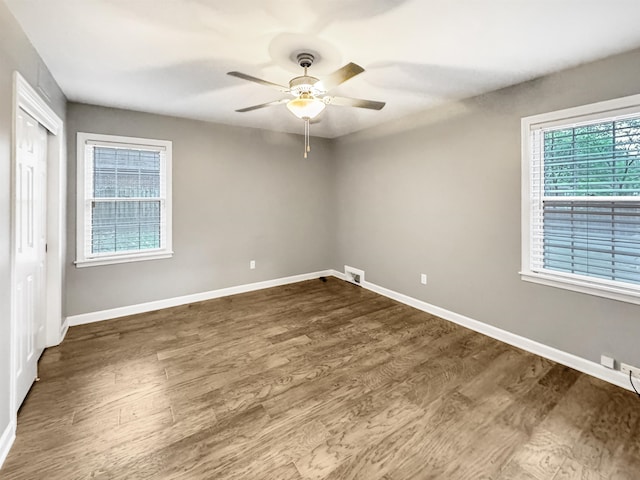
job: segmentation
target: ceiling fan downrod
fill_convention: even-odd
[[[302,52],[297,55],[296,58],[298,62],[298,65],[304,69],[304,75],[306,78],[307,74],[307,70],[313,63],[315,59],[314,55],[310,53]]]

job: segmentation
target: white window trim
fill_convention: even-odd
[[[170,141],[79,132],[77,132],[77,190],[76,197],[77,201],[76,230],[76,259],[75,264],[77,268],[169,258],[173,257],[172,244],[172,142]],[[86,217],[85,213],[85,177],[86,169],[85,146],[88,142],[96,142],[102,144],[116,144],[145,147],[157,147],[165,150],[166,164],[166,173],[165,227],[166,231],[165,244],[163,248],[154,250],[147,250],[139,252],[126,252],[118,254],[102,254],[87,258],[85,250],[85,221]]]
[[[531,129],[561,125],[571,126],[572,123],[579,124],[591,120],[615,116],[622,116],[634,113],[640,113],[640,94],[567,109],[521,118],[522,159],[521,170],[522,179],[521,216],[522,255],[520,276],[522,280],[535,283],[631,303],[640,304],[640,287],[622,285],[618,282],[599,281],[594,278],[592,282],[585,276],[574,275],[561,272],[536,272],[531,269],[531,244],[532,240],[531,221],[532,200],[530,167],[531,159]]]

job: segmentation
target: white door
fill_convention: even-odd
[[[16,411],[21,405],[37,375],[37,362],[44,348],[44,332],[46,308],[46,193],[47,133],[44,127],[25,112],[19,109],[16,127],[15,212],[15,287],[14,310],[15,320],[14,341],[16,392]]]

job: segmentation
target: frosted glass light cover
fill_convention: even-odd
[[[301,96],[293,99],[287,103],[287,108],[296,116],[302,119],[307,118],[311,119],[314,118],[323,111],[325,107],[325,103],[318,99],[313,97],[309,97]]]

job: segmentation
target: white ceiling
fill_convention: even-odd
[[[289,79],[302,71],[289,57],[295,51],[311,49],[322,55],[308,73],[320,77],[351,61],[367,70],[330,93],[388,102],[381,112],[330,105],[320,117],[321,121],[311,127],[313,136],[335,137],[395,119],[453,100],[469,97],[640,46],[640,0],[154,0],[5,0],[58,82],[69,100],[302,134],[303,124],[282,105],[240,114],[233,110],[282,98],[280,92],[225,75],[234,70],[286,85]]]

